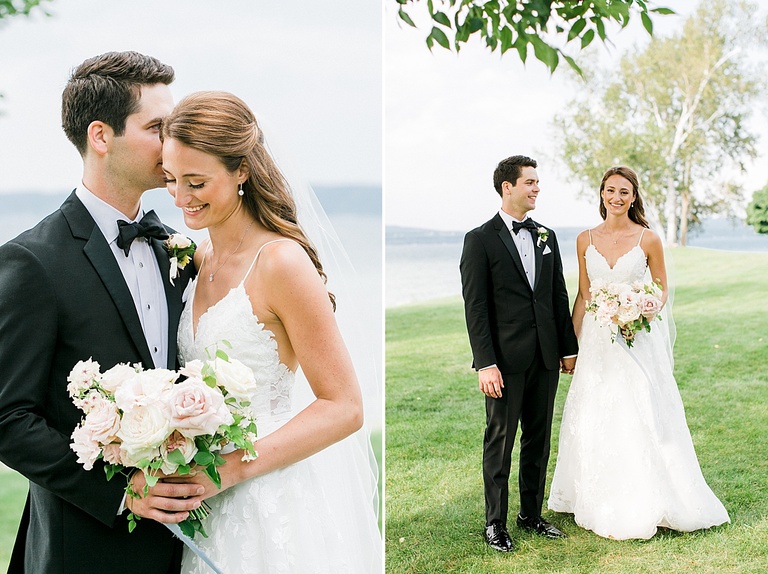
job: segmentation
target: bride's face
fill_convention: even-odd
[[[163,143],[162,157],[167,189],[174,198],[176,206],[182,209],[186,226],[195,230],[216,226],[227,220],[241,205],[241,199],[238,193],[238,185],[246,179],[246,175],[242,169],[235,172],[229,172],[217,157],[187,146],[174,139],[168,138]]]
[[[621,175],[616,174],[611,176],[606,180],[601,196],[607,213],[619,216],[627,213],[634,199],[635,195],[631,182]]]

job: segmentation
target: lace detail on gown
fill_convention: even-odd
[[[631,350],[620,341],[612,343],[610,330],[587,315],[583,321],[577,365],[566,400],[560,432],[558,456],[548,504],[549,509],[573,514],[577,524],[604,537],[623,539],[652,537],[659,526],[687,532],[729,522],[727,511],[708,486],[701,472],[687,425],[683,405],[672,371],[672,362],[668,359],[667,331],[661,323],[654,323],[650,332],[639,332]],[[585,254],[587,272],[591,282],[599,279],[615,282],[647,281],[647,259],[639,243],[618,259],[613,267],[590,242]]]
[[[204,525],[210,538],[195,537],[195,541],[223,572],[230,574],[261,573],[357,574],[381,572],[380,539],[373,509],[357,490],[352,477],[340,476],[332,457],[345,448],[342,441],[309,458],[274,472],[248,480],[208,500],[212,510]],[[200,316],[195,334],[193,323],[193,302],[197,283],[195,279],[180,321],[178,339],[181,364],[194,359],[205,359],[226,339],[232,348],[222,347],[228,355],[244,363],[253,370],[259,387],[251,400],[257,415],[258,436],[262,437],[278,429],[294,415],[291,402],[296,376],[280,361],[275,339],[254,314],[243,282]],[[185,548],[182,569],[183,574],[208,574],[212,570]]]

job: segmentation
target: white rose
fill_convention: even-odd
[[[187,362],[180,370],[180,374],[185,376],[189,378],[197,378],[202,379],[202,370],[204,363],[199,360],[195,359]]]
[[[163,403],[150,403],[143,406],[137,406],[124,414],[122,420],[121,427],[117,434],[118,438],[122,441],[121,450],[123,459],[127,465],[134,466],[144,458],[153,459],[159,452],[159,447],[171,433],[167,408]]]
[[[169,237],[167,241],[168,245],[172,248],[184,249],[190,247],[192,243],[190,239],[184,235],[179,233],[174,233]]]
[[[211,388],[201,378],[190,378],[174,386],[169,395],[168,403],[170,410],[170,425],[186,437],[193,438],[200,435],[214,434],[222,424],[231,425],[234,421],[233,417],[224,401],[224,397],[218,388]]]
[[[120,427],[120,416],[118,412],[117,405],[113,402],[102,399],[95,403],[86,417],[83,426],[88,428],[91,433],[93,439],[102,445],[110,443],[115,437]]]
[[[250,401],[252,393],[254,392],[256,385],[254,376],[252,370],[237,360],[232,359],[225,361],[217,356],[213,361],[209,362],[213,368],[216,377],[217,385],[225,389],[228,394],[240,400]]]
[[[100,383],[102,388],[110,393],[114,394],[116,389],[125,381],[135,376],[137,372],[135,367],[123,363],[119,363],[105,372],[102,376]]]
[[[101,451],[99,444],[95,441],[91,432],[87,427],[81,424],[75,428],[71,436],[73,440],[69,447],[76,453],[78,457],[77,461],[82,464],[85,470],[91,470]]]
[[[185,464],[189,464],[198,451],[193,439],[185,437],[180,432],[173,432],[163,444],[161,447],[161,455],[164,461],[161,469],[164,474],[169,475],[176,472],[179,465],[174,463],[169,462],[167,458],[169,453],[175,450],[180,452],[184,458]]]
[[[176,372],[164,369],[152,369],[136,373],[132,377],[126,380],[115,390],[115,400],[118,406],[123,412],[127,412],[136,407],[143,406],[163,401],[167,393],[173,388],[173,384],[178,377]]]

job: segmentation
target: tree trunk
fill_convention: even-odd
[[[681,195],[680,233],[680,246],[687,246],[687,241],[688,221],[690,209],[690,194],[688,190],[685,190]]]
[[[665,204],[666,232],[666,246],[673,246],[677,244],[677,222],[676,207],[677,201],[675,185],[672,177],[670,177],[667,186],[667,192]]]

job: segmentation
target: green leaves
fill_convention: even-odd
[[[675,14],[673,10],[664,7],[649,9],[644,0],[596,0],[580,2],[569,0],[529,0],[522,2],[515,0],[427,0],[427,9],[433,24],[426,38],[427,47],[431,50],[435,44],[449,50],[453,47],[457,51],[474,36],[479,36],[491,51],[500,50],[502,54],[515,48],[521,61],[525,64],[529,44],[533,44],[535,57],[554,72],[562,56],[572,69],[581,75],[581,70],[572,56],[565,53],[554,41],[548,39],[554,34],[561,35],[567,32],[566,43],[579,38],[578,49],[583,50],[598,36],[604,43],[607,39],[605,21],[616,21],[622,28],[627,26],[633,16],[639,14],[643,27],[650,36],[653,32],[651,13],[661,16]],[[398,17],[412,27],[417,27],[407,12],[410,6],[416,6],[420,0],[395,0],[399,6]]]

